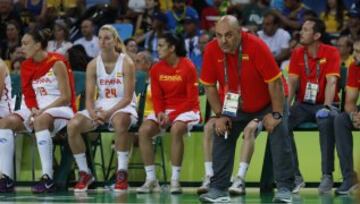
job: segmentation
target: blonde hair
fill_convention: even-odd
[[[108,24],[105,24],[107,25],[103,25],[100,29],[99,32],[103,30],[105,31],[109,31],[113,36],[116,41],[115,49],[117,52],[121,52],[126,54],[126,48],[117,31],[112,25]]]

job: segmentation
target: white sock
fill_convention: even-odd
[[[205,172],[206,176],[212,177],[214,174],[212,165],[214,164],[211,162],[206,162],[204,163],[205,167]]]
[[[246,174],[248,169],[249,164],[244,162],[240,162],[239,168],[238,171],[238,176],[244,179],[245,179]]]
[[[53,176],[53,167],[52,169],[53,161],[53,145],[52,138],[51,138],[49,130],[43,130],[35,133],[38,149],[40,157],[42,167],[42,171],[43,175],[47,174],[52,180]]]
[[[155,165],[147,165],[149,166],[145,166],[146,178],[146,180],[156,180],[155,167]]]
[[[124,152],[117,151],[118,159],[118,170],[123,170],[127,171],[128,169],[128,165],[129,155],[128,151]]]
[[[12,179],[13,179],[13,167],[14,147],[15,145],[13,131],[9,129],[0,129],[0,173],[1,173],[7,176]]]
[[[90,173],[90,171],[87,164],[86,155],[85,153],[82,153],[78,154],[74,154],[74,157],[77,165],[80,171],[87,172],[85,173]]]
[[[179,181],[180,176],[181,166],[173,166],[172,164],[172,175],[171,180],[174,180]]]

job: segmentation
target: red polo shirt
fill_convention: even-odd
[[[316,83],[316,65],[318,61],[320,64],[320,70],[318,82],[319,90],[316,101],[317,104],[321,104],[324,103],[325,98],[326,76],[335,76],[340,77],[340,55],[336,47],[320,43],[316,58],[313,58],[308,52],[308,61],[310,72],[309,76],[306,76],[306,71],[305,67],[304,58],[305,47],[300,47],[294,50],[293,51],[290,59],[289,74],[295,76],[299,77],[300,87],[299,85],[297,96],[297,101],[303,102],[307,82]],[[336,94],[334,101],[339,101],[338,94]],[[335,93],[338,93],[337,89]]]
[[[354,61],[350,66],[348,71],[347,86],[348,88],[352,88],[359,89],[360,87],[360,66],[357,66]]]
[[[248,33],[242,32],[242,59],[240,81],[241,93],[243,102],[242,107],[242,111],[250,113],[257,112],[261,110],[270,104],[271,100],[268,89],[268,83],[273,81],[282,76],[281,72],[266,44],[260,38]],[[202,69],[201,73],[200,80],[204,85],[214,85],[219,81],[220,99],[222,102],[224,97],[223,91],[224,87],[224,54],[219,45],[216,38],[207,44],[204,52]],[[234,54],[226,54],[228,63],[229,87],[229,91],[236,93],[238,93],[238,87],[239,79],[237,63],[238,61],[238,51]]]

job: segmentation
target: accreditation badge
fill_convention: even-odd
[[[237,116],[237,112],[239,108],[240,101],[241,99],[240,94],[229,92],[227,92],[225,96],[222,112],[222,114],[231,117],[235,117]]]
[[[319,88],[319,85],[315,83],[307,82],[305,91],[304,100],[305,103],[314,104],[316,103],[316,99]]]

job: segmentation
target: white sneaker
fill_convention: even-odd
[[[245,195],[246,191],[245,193],[245,183],[244,179],[238,176],[236,176],[233,181],[232,185],[229,189],[229,193],[232,195]]]
[[[292,193],[296,194],[299,193],[300,189],[305,187],[305,183],[302,177],[303,176],[295,176],[295,182],[294,180],[295,186],[292,191]]]
[[[212,177],[208,176],[205,176],[203,180],[202,184],[197,190],[197,194],[201,195],[202,194],[207,193],[210,187],[210,178]]]
[[[136,192],[139,193],[145,193],[143,194],[147,193],[156,192],[160,192],[161,189],[159,184],[158,180],[146,180],[144,184],[140,187],[136,189]]]
[[[171,180],[170,189],[170,193],[173,194],[181,194],[182,192],[181,185],[180,187],[180,182],[177,180]]]

